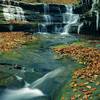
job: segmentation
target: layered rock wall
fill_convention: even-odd
[[[34,33],[39,32],[56,33],[60,33],[64,31],[64,28],[69,28],[69,33],[75,33],[82,34],[80,33],[87,34],[93,34],[98,33],[99,35],[100,27],[100,17],[99,19],[100,13],[100,1],[98,0],[92,0],[94,1],[88,0],[81,0],[79,4],[70,5],[60,4],[53,4],[39,3],[29,4],[31,3],[20,2],[12,0],[4,0],[0,1],[0,31],[26,31],[30,32],[30,31]],[[76,24],[71,24],[70,27],[64,27],[71,21],[69,17],[71,16],[72,18],[73,19],[77,18],[77,17],[79,14],[79,19],[78,19]],[[75,14],[76,17],[70,15],[69,13],[71,13]],[[69,11],[73,10],[72,11],[72,12]],[[91,33],[92,32],[94,33]]]

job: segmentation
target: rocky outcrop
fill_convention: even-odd
[[[69,33],[77,33],[82,34],[80,33],[86,34],[90,34],[91,32],[96,33],[98,32],[98,34],[100,29],[99,20],[99,14],[100,10],[98,6],[99,6],[98,1],[91,2],[93,1],[89,0],[81,0],[81,2],[79,4],[75,5],[54,4],[50,4],[36,3],[33,4],[20,2],[14,1],[4,0],[6,1],[0,1],[0,31],[26,31],[35,33],[37,32],[56,33],[64,33],[62,32]]]
[[[16,0],[19,1],[25,2],[30,3],[28,2],[34,3],[38,2],[39,3],[49,3],[47,4],[52,3],[61,4],[62,2],[62,4],[75,3],[79,1],[77,0]]]
[[[21,2],[13,1],[8,2],[8,0],[4,1],[0,1],[0,5],[1,9],[0,13],[1,15],[0,26],[0,28],[1,26],[0,31],[24,31],[41,32],[58,33],[59,33],[63,32],[64,28],[64,26],[68,24],[69,18],[71,16],[70,13],[71,13],[75,10],[71,9],[74,7],[70,5],[56,4],[43,4],[41,3],[29,4]]]
[[[100,35],[99,33],[100,29],[100,17],[99,19],[100,15],[100,9],[99,4],[100,6],[100,1],[98,0],[93,0],[91,8],[88,12],[81,14],[80,15],[80,23],[78,31],[80,31],[77,33],[87,34],[91,34],[89,33],[96,35]]]

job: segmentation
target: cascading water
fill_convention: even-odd
[[[61,67],[66,65],[64,64],[60,64],[59,61],[55,64],[55,62],[58,60],[54,61],[54,58],[55,57],[49,58],[52,55],[50,49],[49,45],[63,44],[64,41],[64,45],[65,44],[71,40],[75,39],[75,38],[65,38],[65,39],[60,36],[61,38],[60,39],[57,37],[53,37],[56,39],[52,40],[53,38],[52,36],[49,41],[48,37],[46,40],[44,40],[39,42],[39,48],[37,48],[38,44],[36,44],[36,49],[37,47],[36,51],[34,48],[31,49],[30,45],[28,50],[25,45],[25,50],[27,50],[27,58],[26,55],[26,54],[22,53],[23,55],[23,60],[25,56],[26,58],[25,59],[22,63],[26,61],[25,65],[29,60],[29,65],[27,66],[31,66],[31,64],[33,68],[36,63],[36,66],[35,66],[38,70],[37,69],[36,74],[38,71],[41,75],[42,71],[45,73],[45,71],[48,72],[47,74],[42,77],[38,79],[36,77],[36,81],[35,81],[31,84],[28,83],[28,79],[24,80],[25,79],[16,75],[17,80],[19,81],[23,81],[24,83],[24,87],[19,89],[14,90],[8,89],[5,90],[4,95],[3,95],[1,100],[32,100],[31,98],[43,96],[47,95],[46,91],[49,94],[48,91],[52,92],[52,88],[53,90],[53,91],[57,89],[58,90],[55,85],[59,82],[60,78],[62,78],[62,81],[66,78],[66,74],[64,79],[62,77],[71,67],[70,68],[66,67],[67,71],[65,70],[66,69]],[[70,5],[66,5],[66,11],[63,15],[63,19],[59,26],[58,22],[55,26],[53,26],[55,31],[53,31],[58,33],[61,32],[64,23],[64,26],[65,24],[64,30],[65,31],[60,34],[69,34],[69,30],[72,25],[77,24],[77,22],[79,18],[79,16],[75,14],[73,14],[73,7]],[[4,7],[3,10],[5,18],[8,22],[10,20],[14,20],[25,21],[26,20],[24,14],[24,12],[22,8],[17,6],[18,7],[16,7],[9,5],[8,7]],[[49,10],[49,7],[46,3],[44,6],[44,13],[41,14],[44,18],[46,22],[40,23],[38,23],[38,32],[41,33],[47,33],[47,29],[46,25],[51,23],[55,24],[56,23],[52,22],[53,18],[52,20]],[[57,13],[58,15],[52,15],[55,19],[59,15],[60,16],[62,17],[62,12],[59,6],[58,10],[59,8],[60,14],[59,12]],[[55,65],[59,67],[60,65],[60,68],[50,72],[48,70],[54,69],[57,67],[54,67]],[[84,23],[81,23],[78,28],[78,33],[79,33],[81,28],[83,24]],[[52,64],[54,68],[51,68],[53,67],[48,65]],[[23,48],[22,50],[21,48],[21,52],[24,52]],[[34,52],[37,53],[34,57]],[[28,55],[30,58],[31,59],[27,59]],[[10,30],[12,30],[12,25],[11,28]],[[17,15],[15,14],[17,11]],[[32,75],[34,76],[33,72]],[[33,49],[35,50],[33,51],[32,51]],[[33,63],[34,61],[35,63],[35,64]],[[67,66],[69,65],[67,64],[66,64]],[[55,10],[58,11],[57,9]],[[43,51],[45,50],[46,52]],[[32,59],[32,64],[31,62]],[[48,61],[50,60],[51,62]],[[28,77],[30,78],[29,75]],[[98,17],[97,19],[99,19]],[[69,40],[67,39],[71,39]],[[30,56],[31,54],[31,58]],[[22,60],[21,58],[20,60]],[[51,61],[52,59],[53,61]],[[28,74],[27,72],[26,74]],[[32,79],[31,81],[33,81]],[[48,95],[50,96],[52,95]],[[45,48],[47,49],[44,49]],[[40,50],[42,51],[39,51]],[[21,64],[21,61],[20,62]],[[43,67],[44,66],[46,67]]]
[[[10,3],[7,3],[10,5],[7,5],[7,6],[3,8],[3,13],[5,20],[9,21],[13,20],[14,21],[26,21],[24,14],[24,12],[22,8],[18,6],[13,7],[11,4],[10,6],[11,2],[10,4],[11,0],[4,0],[2,1],[6,3],[6,1]]]
[[[27,20],[25,18],[23,9],[20,7],[16,7],[15,9],[17,13],[16,18],[18,20],[23,21]]]
[[[28,88],[27,87],[31,85],[21,77],[17,75],[15,75],[16,79],[20,82],[23,82],[24,83],[24,87]]]
[[[96,29],[98,32],[99,24],[99,11],[95,8],[98,3],[99,5],[99,0],[92,0],[93,2],[91,10],[91,12],[95,12],[96,14]]]
[[[43,23],[39,23],[38,26],[38,33],[42,34],[40,33],[45,34],[47,33],[47,29],[46,24]]]
[[[46,25],[47,24],[50,24],[51,22],[51,16],[49,15],[43,15],[45,20]]]
[[[41,90],[37,89],[30,89],[32,88],[25,87],[25,88],[14,90],[8,90],[10,89],[5,90],[5,94],[1,97],[1,100],[29,100],[36,97],[46,96],[44,94]]]
[[[64,34],[68,35],[69,34],[69,30],[72,25],[77,24],[78,18],[79,20],[79,15],[73,14],[73,9],[72,5],[61,5],[65,7],[66,11],[65,13],[62,13],[62,11],[60,7],[61,6],[56,5],[58,6],[56,7],[55,8],[53,4],[53,10],[54,8],[56,12],[57,9],[58,13],[57,11],[53,16],[52,12],[49,12],[49,8],[50,10],[49,6],[51,5],[46,4],[45,3],[43,7],[44,7],[43,19],[44,17],[44,22],[40,23],[38,23],[38,33],[47,33],[45,32],[50,33],[48,32],[55,33],[61,33],[63,35]],[[64,19],[59,19],[62,18]]]
[[[66,12],[67,13],[63,14],[63,22],[67,24],[66,26],[65,24],[64,31],[64,32],[60,34],[64,35],[68,35],[69,34],[69,30],[71,26],[72,25],[76,24],[79,18],[79,15],[73,14],[73,9],[72,5],[67,5],[65,6],[66,8]],[[67,15],[67,16],[66,17],[66,15]]]
[[[29,100],[36,97],[39,97],[42,96],[40,97],[45,96],[47,95],[43,93],[41,89],[37,89],[41,86],[44,87],[42,85],[46,83],[47,84],[49,85],[47,86],[52,85],[47,83],[49,82],[50,83],[51,82],[53,84],[52,80],[56,79],[56,77],[57,77],[66,70],[65,69],[64,67],[61,68],[55,69],[55,70],[48,73],[41,78],[37,80],[31,84],[28,84],[24,79],[25,85],[23,88],[19,89],[12,90],[10,89],[6,89],[5,91],[3,96],[2,94],[1,100]],[[15,77],[19,80],[18,81],[24,80],[23,79],[23,78],[18,76],[17,74]],[[27,84],[29,85],[26,85]]]
[[[43,13],[44,11],[43,15],[44,21],[43,23],[38,23],[38,33],[43,33],[43,34],[47,33],[47,29],[46,25],[51,23],[51,16],[49,14],[49,6],[47,4],[43,4],[45,5],[44,6],[43,5],[44,9]]]
[[[44,14],[48,14],[49,12],[49,6],[46,4],[44,4]]]
[[[19,75],[14,76],[16,77],[18,81],[20,81],[24,78],[17,76]]]
[[[33,89],[28,87],[31,85],[21,77],[17,75],[15,76],[17,80],[21,82],[22,81],[24,81],[24,87],[19,89],[7,89],[5,90],[3,95],[1,96],[1,100],[29,100],[33,98],[38,97],[45,96],[45,94],[40,90],[36,88]]]
[[[82,27],[84,24],[83,22],[79,24],[78,28],[78,32],[76,33],[80,34],[80,31]]]
[[[63,23],[65,24],[67,20],[67,14],[63,14]]]
[[[83,4],[90,4],[90,0],[80,0],[83,6]]]
[[[57,68],[59,69],[55,69],[55,70],[48,73],[41,78],[37,80],[30,85],[31,88],[35,88],[46,82],[47,79],[47,81],[52,79],[58,76],[59,76],[59,74],[63,72],[65,69],[66,68]]]

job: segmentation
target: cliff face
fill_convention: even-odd
[[[90,33],[92,32],[92,34],[96,34],[96,32],[99,36],[100,35],[99,31],[100,33],[100,0],[92,0],[91,5],[91,9],[88,11],[82,14],[80,14],[80,24],[81,22],[80,27],[80,33],[83,33],[84,35],[85,32],[89,34]],[[81,0],[83,1],[85,0]]]
[[[59,32],[59,33],[63,32],[64,28],[64,26],[68,24],[69,20],[71,21],[70,16],[72,17],[73,20],[74,16],[71,16],[71,14],[72,14],[74,10],[73,9],[73,5],[58,4],[54,4],[38,3],[40,4],[36,3],[32,4],[19,2],[13,1],[9,2],[8,0],[4,2],[2,1],[0,1],[1,5],[0,4],[1,9],[0,13],[1,15],[0,24],[1,22],[0,28],[1,26],[0,31],[25,31],[40,32],[54,33]],[[4,29],[5,27],[5,30]]]
[[[70,22],[71,24],[71,18],[73,22],[73,18],[77,18],[77,15],[73,16],[72,15],[70,19],[70,13],[71,13],[79,15],[78,24],[74,25],[74,27],[75,28],[71,27],[71,30],[69,29],[70,33],[82,33],[91,34],[91,32],[94,33],[99,33],[100,29],[100,2],[99,0],[95,0],[91,2],[91,0],[88,0],[88,2],[84,2],[87,0],[81,0],[79,4],[72,5],[60,4],[54,4],[38,3],[28,4],[30,3],[17,2],[12,0],[10,3],[9,0],[4,1],[0,1],[0,31],[24,31],[41,32],[47,32],[51,33],[60,32],[60,33],[64,31],[64,27]],[[69,28],[69,26],[68,27],[65,28]],[[49,0],[51,1],[53,0]],[[70,0],[69,2],[71,2]]]

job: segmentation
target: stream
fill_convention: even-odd
[[[40,40],[36,43],[31,43],[23,45],[21,48],[15,49],[12,53],[4,55],[1,54],[0,57],[0,61],[2,69],[5,73],[8,73],[15,78],[15,79],[6,86],[1,86],[0,89],[0,96],[1,100],[54,100],[58,91],[65,81],[70,81],[71,77],[71,73],[75,68],[75,66],[80,66],[70,58],[57,59],[56,54],[55,55],[51,48],[51,47],[60,44],[69,44],[79,39],[75,36],[67,36],[59,34],[57,35],[44,34],[36,36],[40,38]],[[18,68],[22,67],[20,70],[15,68],[17,66]],[[15,52],[15,55],[19,55],[18,56],[14,56],[14,54]]]
[[[97,3],[99,6],[99,0],[92,0],[92,2],[91,2],[87,0],[81,0],[80,4],[78,9],[77,4],[57,4],[35,3],[33,4],[29,3],[21,2],[14,0],[1,0],[0,3],[0,8],[1,6],[0,13],[1,17],[0,21],[1,25],[0,31],[3,32],[28,32],[33,33],[33,36],[37,37],[38,40],[27,43],[24,44],[19,47],[14,49],[14,50],[4,53],[5,52],[0,52],[0,100],[58,100],[59,96],[65,83],[70,82],[72,75],[72,73],[75,69],[80,67],[80,64],[74,61],[72,58],[68,57],[61,58],[61,57],[53,52],[52,47],[59,45],[63,45],[70,44],[76,41],[80,40],[80,37],[73,35],[69,35],[72,34],[79,34],[83,33],[87,34],[92,32],[93,33],[99,33],[99,12],[95,7]],[[89,11],[89,14],[84,12],[84,8],[86,2],[86,9],[88,9],[87,6],[91,6],[91,11]],[[3,40],[0,40],[1,44]],[[82,3],[83,9],[81,6]],[[82,8],[82,11],[79,9]],[[86,35],[84,39],[86,39]],[[80,14],[83,13],[85,14]]]

